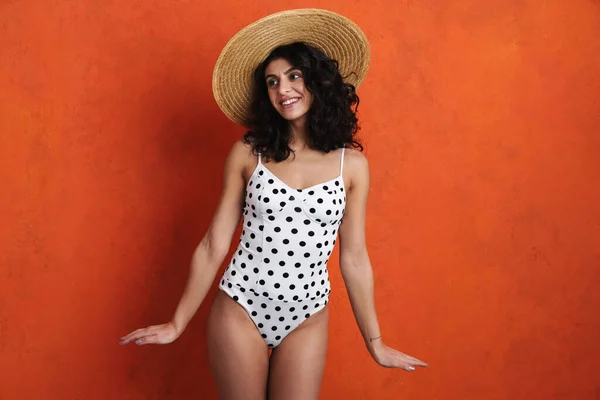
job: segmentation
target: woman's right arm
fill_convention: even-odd
[[[241,141],[237,141],[233,146],[226,160],[223,177],[223,187],[218,205],[209,228],[193,254],[189,277],[184,291],[171,321],[165,324],[151,326],[137,330],[121,338],[120,344],[124,345],[134,341],[138,345],[154,343],[167,344],[179,337],[203,301],[214,281],[215,276],[229,249],[233,235],[239,223],[244,204],[245,182],[243,171],[251,153],[248,147]]]

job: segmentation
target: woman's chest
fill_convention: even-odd
[[[265,219],[271,221],[281,220],[287,223],[307,226],[314,223],[323,226],[332,225],[340,221],[344,213],[346,201],[346,197],[343,179],[341,175],[334,179],[301,190],[291,188],[259,164],[259,165],[250,178],[246,190],[246,213],[250,212],[255,216],[261,215]]]

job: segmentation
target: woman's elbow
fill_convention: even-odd
[[[340,267],[342,270],[354,270],[359,268],[364,267],[370,266],[369,260],[366,249],[357,249],[345,251],[342,251],[340,255]]]
[[[214,235],[207,234],[203,239],[199,245],[196,251],[196,255],[198,256],[201,254],[208,262],[220,264],[226,256],[229,250],[229,243],[226,241],[214,236]]]

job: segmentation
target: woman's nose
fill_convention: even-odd
[[[279,90],[280,94],[284,94],[290,91],[291,87],[291,82],[286,79],[282,79],[280,82],[279,86]]]

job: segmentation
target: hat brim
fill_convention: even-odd
[[[340,72],[347,82],[357,87],[362,83],[368,69],[370,58],[370,48],[366,36],[358,26],[346,17],[330,11],[318,9],[298,9],[276,13],[265,17],[247,26],[234,35],[223,49],[214,67],[212,83],[213,94],[218,105],[228,118],[236,123],[244,126],[251,101],[252,75],[257,66],[277,47],[295,42],[304,42],[321,50],[329,57],[338,61]]]

